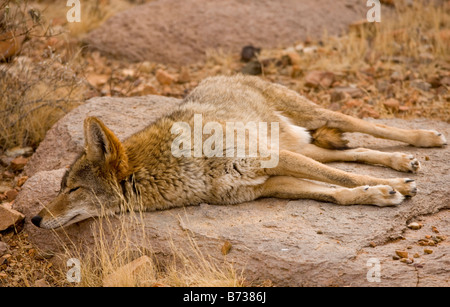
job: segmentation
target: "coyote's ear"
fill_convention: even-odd
[[[124,149],[121,143],[111,130],[108,129],[100,120],[95,117],[87,117],[84,122],[84,130],[85,144],[86,158],[93,163],[111,168],[116,174],[119,179],[125,176],[128,168],[128,159]]]

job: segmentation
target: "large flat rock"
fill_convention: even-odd
[[[232,248],[226,259],[234,262],[237,267],[244,269],[246,278],[261,280],[270,279],[277,285],[292,286],[371,285],[382,286],[449,285],[450,273],[450,258],[449,239],[438,244],[431,255],[423,255],[423,248],[417,244],[420,236],[432,235],[431,226],[436,226],[442,235],[450,235],[450,192],[448,188],[450,179],[449,148],[416,148],[397,142],[377,139],[361,134],[350,134],[350,146],[361,146],[387,151],[401,151],[414,154],[422,164],[422,171],[417,174],[406,174],[382,167],[350,163],[333,163],[332,166],[351,172],[368,174],[381,177],[407,177],[416,179],[419,191],[416,197],[407,200],[397,207],[351,206],[346,207],[310,200],[294,200],[264,199],[233,206],[214,206],[206,204],[157,212],[144,213],[127,238],[136,244],[153,250],[167,252],[171,241],[181,246],[187,245],[187,234],[193,237],[203,252],[218,260],[222,260],[221,247],[225,241],[231,242]],[[36,228],[29,222],[31,217],[58,193],[61,177],[83,147],[82,120],[88,115],[99,116],[122,139],[141,129],[176,106],[179,100],[156,96],[148,96],[136,98],[96,98],[74,110],[58,122],[50,131],[27,166],[26,173],[32,177],[26,182],[16,200],[14,208],[26,215],[25,231],[29,233],[30,241],[42,250],[63,251],[62,244],[82,242],[87,250],[93,247],[96,235],[92,228],[98,220],[88,220],[68,227],[62,230],[50,231]],[[375,121],[384,124],[405,128],[435,129],[450,137],[450,124],[427,120],[408,121],[393,119]],[[421,258],[415,259],[415,264],[409,265],[391,259],[397,249],[409,248],[412,257],[413,251],[421,253]],[[368,267],[366,262],[372,258],[378,259],[381,264],[381,283],[370,283],[367,279]],[[124,220],[131,219],[127,214],[110,219],[109,224],[113,228],[106,236],[113,241],[116,229]],[[407,229],[407,223],[420,219],[425,226],[418,232]]]
[[[162,63],[188,64],[203,60],[208,50],[222,50],[226,52],[239,52],[242,47],[250,44],[264,48],[274,48],[286,46],[309,37],[320,39],[325,32],[331,35],[341,34],[352,23],[366,18],[368,8],[365,1],[353,0],[338,1],[324,0],[284,0],[280,1],[264,0],[238,0],[216,1],[194,0],[157,0],[130,9],[113,16],[101,26],[88,34],[85,40],[89,46],[110,55],[133,61],[151,61]]]

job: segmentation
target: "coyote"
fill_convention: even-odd
[[[446,145],[446,139],[442,134],[432,130],[406,130],[368,122],[320,107],[297,93],[283,86],[267,82],[257,77],[237,75],[232,77],[210,77],[201,82],[172,113],[163,117],[122,142],[97,117],[87,117],[84,122],[85,149],[63,177],[59,195],[31,220],[38,227],[50,229],[69,225],[91,217],[111,215],[132,210],[159,210],[203,203],[222,205],[236,204],[265,197],[292,199],[311,199],[343,205],[363,204],[382,206],[399,205],[405,198],[414,196],[417,192],[415,181],[407,178],[377,178],[367,175],[353,174],[327,166],[323,163],[335,161],[352,161],[386,166],[402,172],[418,172],[420,165],[413,155],[401,153],[388,153],[362,148],[348,148],[343,132],[361,132],[380,138],[395,140],[420,147],[437,147]],[[178,135],[172,131],[174,124],[182,122],[194,127],[194,117],[199,114],[203,117],[203,127],[209,122],[218,122],[225,128],[226,122],[255,122],[278,123],[279,129],[278,143],[268,149],[277,153],[278,163],[273,167],[261,167],[262,160],[268,160],[267,156],[217,157],[174,155],[171,149]]]

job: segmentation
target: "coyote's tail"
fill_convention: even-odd
[[[325,126],[323,126],[315,130],[310,131],[312,138],[312,143],[319,147],[327,149],[337,149],[341,150],[350,148],[347,146],[348,140],[343,139],[343,131],[337,128],[332,128]]]

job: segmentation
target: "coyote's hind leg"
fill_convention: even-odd
[[[384,185],[370,186],[360,186],[355,188],[331,187],[305,180],[287,176],[271,176],[262,186],[262,197],[271,197],[293,199],[310,199],[335,203],[341,205],[353,205],[357,204],[366,205],[391,206],[400,204],[403,200],[404,196],[394,190],[390,186]]]
[[[342,161],[345,162],[358,162],[377,165],[383,165],[402,172],[417,172],[420,168],[420,163],[413,155],[397,152],[391,153],[362,148],[342,150],[332,150],[319,147],[312,144],[308,144],[298,152],[304,155],[322,163]]]
[[[343,114],[325,109],[322,116],[326,116],[329,120],[327,122],[327,126],[334,128],[337,128],[345,132],[359,132],[368,134],[380,138],[400,141],[418,147],[441,147],[448,144],[444,135],[434,130],[422,130],[404,129],[388,126],[381,124],[376,124]]]
[[[332,128],[337,128],[344,132],[359,132],[369,134],[376,137],[381,138],[400,141],[418,147],[440,147],[447,144],[447,140],[443,134],[433,130],[419,130],[403,129],[370,122],[337,112],[322,108],[295,92],[277,84],[272,84],[268,85],[264,82],[252,79],[256,85],[262,89],[265,96],[272,105],[285,116],[291,119],[297,125],[310,130],[314,130],[324,126]]]

